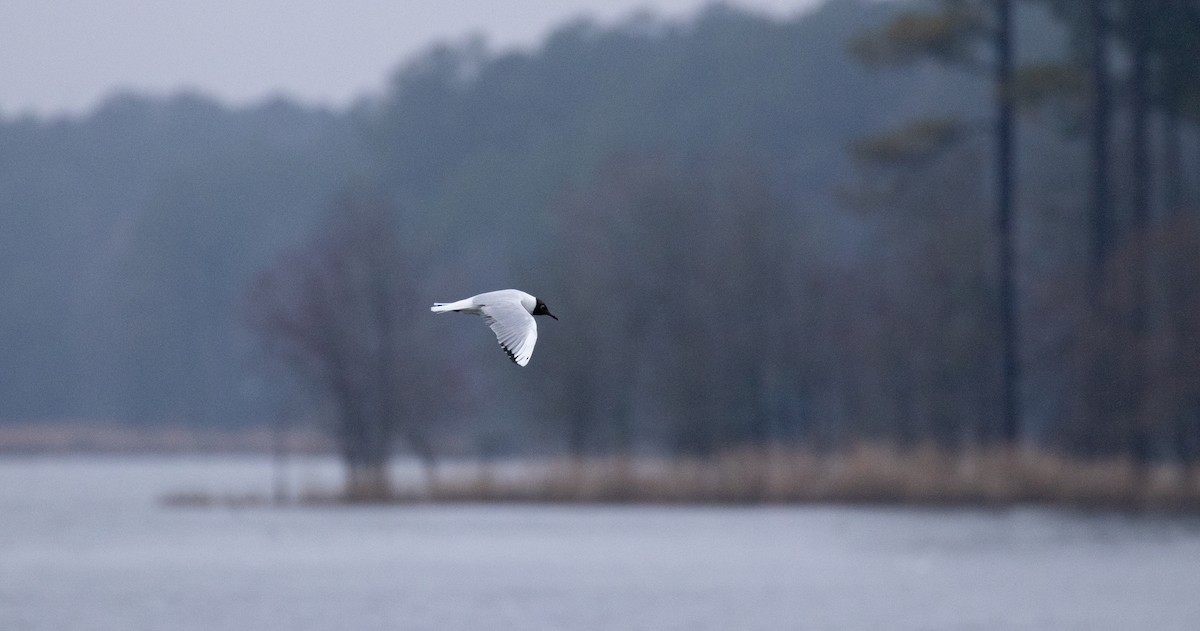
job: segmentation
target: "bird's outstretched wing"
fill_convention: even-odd
[[[499,301],[480,306],[480,312],[485,322],[495,334],[499,343],[509,357],[518,365],[525,366],[529,361],[537,339],[537,327],[534,318],[519,302],[507,301]]]

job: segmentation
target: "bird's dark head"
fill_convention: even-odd
[[[536,316],[543,315],[548,316],[558,321],[558,318],[551,313],[549,311],[545,303],[540,299],[536,299],[536,303],[531,315]]]

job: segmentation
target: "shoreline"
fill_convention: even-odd
[[[1156,466],[1140,470],[1124,459],[1087,462],[1038,452],[978,451],[955,455],[927,448],[902,451],[874,446],[859,446],[843,454],[817,455],[804,452],[738,451],[708,459],[599,457],[580,460],[529,458],[502,462],[446,465],[439,467],[433,480],[346,490],[306,489],[276,497],[265,495],[225,495],[183,491],[160,498],[170,506],[334,505],[400,505],[469,503],[746,506],[755,505],[857,505],[942,508],[1004,508],[1030,506],[1091,510],[1180,513],[1200,513],[1200,467]]]
[[[766,448],[729,451],[707,458],[644,456],[601,456],[578,459],[529,455],[496,460],[447,457],[438,466],[432,482],[423,478],[419,466],[400,457],[393,459],[392,469],[408,468],[389,482],[345,492],[334,482],[323,488],[276,489],[268,493],[237,494],[181,489],[158,498],[162,504],[172,506],[218,506],[485,503],[680,505],[845,505],[1006,508],[1020,505],[1088,509],[1200,513],[1200,466],[1154,465],[1139,468],[1123,457],[1089,460],[1029,449],[975,449],[954,453],[926,445],[906,449],[862,443],[842,452],[824,454],[796,449]],[[0,423],[0,457],[181,457],[255,456],[285,460],[323,458],[338,466],[332,441],[313,428],[280,431],[264,426],[231,429],[193,428],[180,425],[142,427],[94,421]]]

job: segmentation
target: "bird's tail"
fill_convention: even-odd
[[[432,312],[439,313],[461,310],[472,306],[471,298],[449,303],[435,303],[431,309]]]

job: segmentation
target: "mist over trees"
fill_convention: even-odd
[[[0,318],[5,346],[0,362],[0,417],[7,421],[83,419],[235,425],[248,421],[246,355],[252,339],[237,323],[236,306],[251,272],[269,261],[274,249],[302,238],[354,165],[358,151],[346,117],[306,110],[279,100],[236,113],[199,96],[183,95],[163,101],[127,95],[113,97],[87,118],[54,120],[20,119],[0,123],[0,205],[4,208],[0,244],[4,281]]]
[[[612,28],[581,21],[563,26],[534,51],[495,53],[480,39],[440,45],[400,67],[385,91],[344,112],[308,110],[281,101],[236,111],[191,95],[163,101],[119,96],[81,120],[0,120],[0,260],[8,287],[1,300],[0,421],[83,418],[230,426],[262,422],[281,388],[325,410],[348,462],[361,462],[366,477],[393,448],[419,455],[528,453],[713,455],[729,449],[775,445],[830,451],[863,442],[971,448],[1007,427],[1005,401],[1013,397],[1020,442],[1088,456],[1136,453],[1141,459],[1192,462],[1200,457],[1200,221],[1200,131],[1197,126],[1195,30],[1195,2],[1162,3],[1176,17],[1148,21],[1131,3],[1101,2],[1101,18],[1070,3],[1012,2],[1012,66],[1003,78],[964,69],[959,52],[996,43],[923,28],[912,17],[985,2],[879,3],[846,0],[785,21],[716,6],[681,24],[639,14]],[[502,287],[519,287],[544,299],[561,321],[540,323],[538,349],[527,369],[513,368],[478,321],[464,317],[431,318],[428,305]],[[1010,99],[1010,199],[1001,204],[996,172],[997,98]],[[1005,339],[1015,339],[1021,380],[1006,387]],[[909,53],[923,51],[899,64],[864,64],[864,56]],[[1004,310],[1006,276],[1017,308]]]

